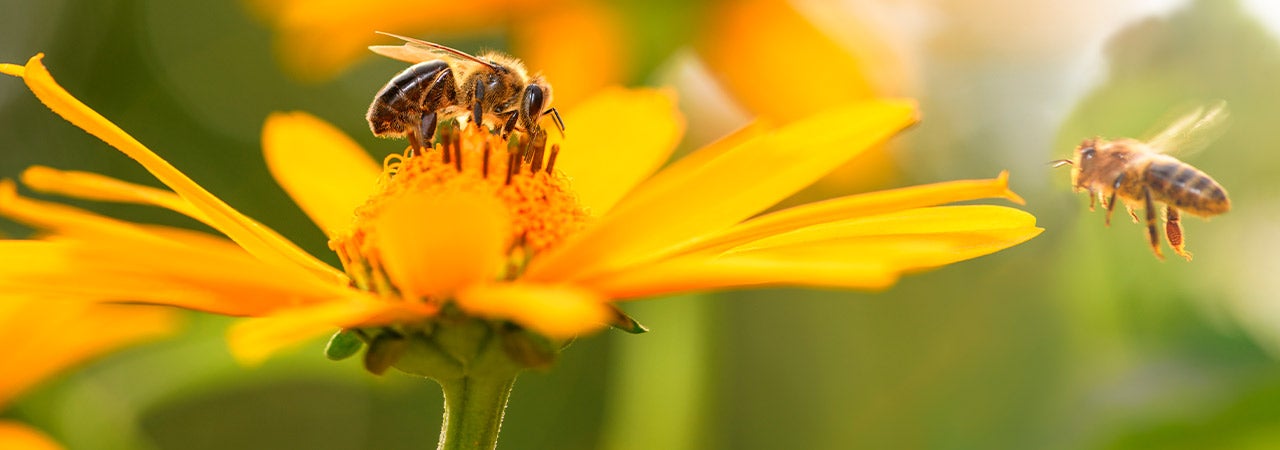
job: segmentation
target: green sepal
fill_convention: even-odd
[[[503,327],[500,332],[502,350],[510,359],[522,367],[534,369],[548,369],[553,365],[558,355],[560,346],[543,336],[517,327]]]
[[[343,329],[332,335],[325,348],[325,355],[329,360],[338,361],[344,360],[358,353],[364,344],[355,330],[347,329]]]
[[[373,374],[380,375],[399,361],[409,345],[409,340],[397,334],[389,333],[381,333],[370,342],[369,347],[365,354],[364,361],[365,369]]]
[[[611,311],[611,315],[609,325],[612,327],[631,334],[642,334],[648,332],[648,328],[638,322],[623,311],[612,304],[608,305]]]

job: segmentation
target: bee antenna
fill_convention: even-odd
[[[1074,165],[1074,161],[1067,159],[1061,159],[1048,162],[1052,168],[1058,168],[1067,165]]]

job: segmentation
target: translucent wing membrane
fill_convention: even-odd
[[[1188,112],[1181,114],[1164,128],[1147,140],[1150,147],[1159,153],[1174,154],[1185,156],[1201,151],[1223,134],[1227,127],[1229,114],[1225,101],[1220,101],[1198,106]]]
[[[402,61],[416,64],[420,62],[438,59],[449,59],[477,63],[491,68],[495,68],[494,64],[464,52],[442,45],[412,38],[379,31],[377,33],[403,40],[407,43],[397,46],[369,46],[370,50],[378,54]]]

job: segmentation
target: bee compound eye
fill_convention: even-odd
[[[1097,150],[1093,147],[1087,147],[1081,151],[1081,155],[1085,160],[1092,159],[1095,155]]]
[[[526,108],[533,114],[540,113],[544,105],[545,99],[544,93],[542,88],[535,84],[531,84],[526,87],[523,101]]]

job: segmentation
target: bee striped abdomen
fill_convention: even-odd
[[[402,135],[407,131],[410,124],[403,119],[407,116],[422,110],[424,101],[431,84],[442,72],[449,69],[448,63],[442,60],[434,60],[416,64],[399,73],[377,93],[367,115],[367,119],[375,136],[392,135]]]
[[[1206,174],[1187,164],[1174,160],[1172,161],[1153,161],[1146,169],[1147,184],[1159,200],[1189,213],[1205,217],[1224,213],[1231,208],[1226,192],[1219,184]]]

